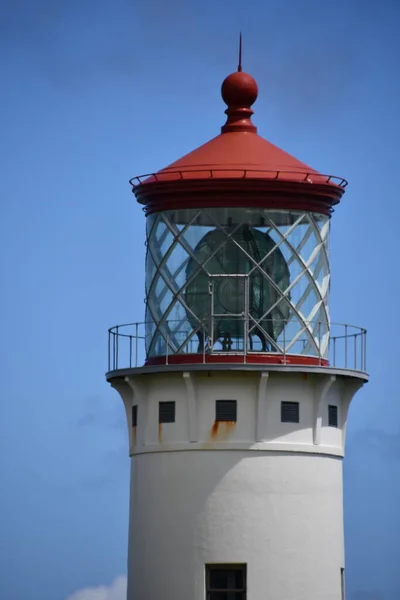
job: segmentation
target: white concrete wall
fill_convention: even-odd
[[[344,566],[342,498],[342,468],[347,412],[352,396],[362,383],[355,378],[328,374],[226,371],[164,373],[134,376],[112,383],[124,400],[127,413],[131,452],[133,456],[129,543],[128,600],[205,600],[205,563],[248,563],[248,600],[341,600],[341,570]],[[215,403],[217,399],[237,399],[237,423],[215,424]],[[300,405],[300,423],[281,423],[281,401],[298,401]],[[176,401],[176,422],[158,426],[158,402]],[[338,405],[339,428],[328,427],[328,404]],[[138,404],[138,427],[131,428],[131,407]]]
[[[127,414],[131,455],[146,452],[170,451],[188,449],[195,450],[232,447],[256,450],[282,450],[312,452],[343,456],[344,452],[345,428],[349,403],[357,388],[352,380],[348,385],[345,378],[321,374],[211,371],[207,372],[164,373],[132,377],[115,385],[124,400]],[[238,419],[236,424],[215,424],[215,402],[219,399],[237,400]],[[299,401],[300,423],[281,423],[281,405],[282,401]],[[158,424],[159,402],[175,401],[175,423]],[[338,428],[328,426],[328,404],[338,405]],[[138,405],[138,427],[132,430],[131,421],[131,411],[134,404]]]
[[[247,563],[248,583],[248,600],[341,600],[340,568],[344,567],[342,513],[342,466],[339,458],[300,454],[226,450],[222,451],[152,453],[136,456],[132,470],[131,515],[129,538],[128,600],[205,600],[205,563]]]

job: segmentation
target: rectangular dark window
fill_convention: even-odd
[[[281,402],[281,422],[290,423],[299,423],[299,402]]]
[[[237,422],[237,400],[216,400],[216,414],[215,421],[225,421],[233,422],[231,421]]]
[[[164,402],[159,402],[159,423],[175,423],[175,401],[166,401]]]
[[[331,427],[338,427],[338,407],[335,405],[329,405],[328,408],[328,425]]]
[[[216,565],[206,565],[206,600],[246,600],[246,564],[218,564]]]
[[[137,411],[138,407],[137,405],[133,405],[132,408],[132,427],[136,427],[137,425]]]

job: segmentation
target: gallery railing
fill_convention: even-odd
[[[330,323],[328,332],[326,323],[307,322],[307,331],[296,331],[294,335],[290,335],[290,323],[285,322],[279,337],[275,342],[271,338],[271,344],[261,345],[257,329],[249,330],[247,320],[243,319],[243,336],[235,338],[217,337],[210,339],[210,326],[200,325],[188,336],[188,324],[180,330],[182,322],[172,321],[164,321],[162,325],[152,322],[138,322],[114,326],[108,330],[108,371],[134,368],[153,363],[169,365],[182,355],[190,355],[192,363],[208,363],[211,355],[234,357],[245,363],[259,362],[260,356],[268,356],[268,362],[281,364],[286,362],[291,365],[304,364],[307,356],[313,364],[366,372],[366,329],[346,324]],[[155,328],[161,332],[159,342],[153,349],[149,357],[146,353],[146,348]],[[310,342],[310,331],[315,342],[312,348]]]

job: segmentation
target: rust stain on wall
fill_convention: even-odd
[[[162,425],[163,424],[159,423],[158,428],[158,440],[160,444],[162,441]]]
[[[210,439],[222,441],[228,438],[236,426],[236,421],[215,421],[211,429],[210,434]]]
[[[135,425],[133,428],[133,445],[136,445],[136,431],[137,429]]]
[[[218,435],[219,426],[220,422],[219,421],[215,421],[211,429],[210,436],[212,438],[213,438]]]

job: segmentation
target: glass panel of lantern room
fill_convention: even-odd
[[[328,304],[329,280],[328,242],[330,217],[318,213],[250,208],[208,208],[198,209],[172,210],[150,215],[147,220],[146,298],[146,350],[149,357],[168,354],[228,351],[273,352],[327,357],[329,330]]]

